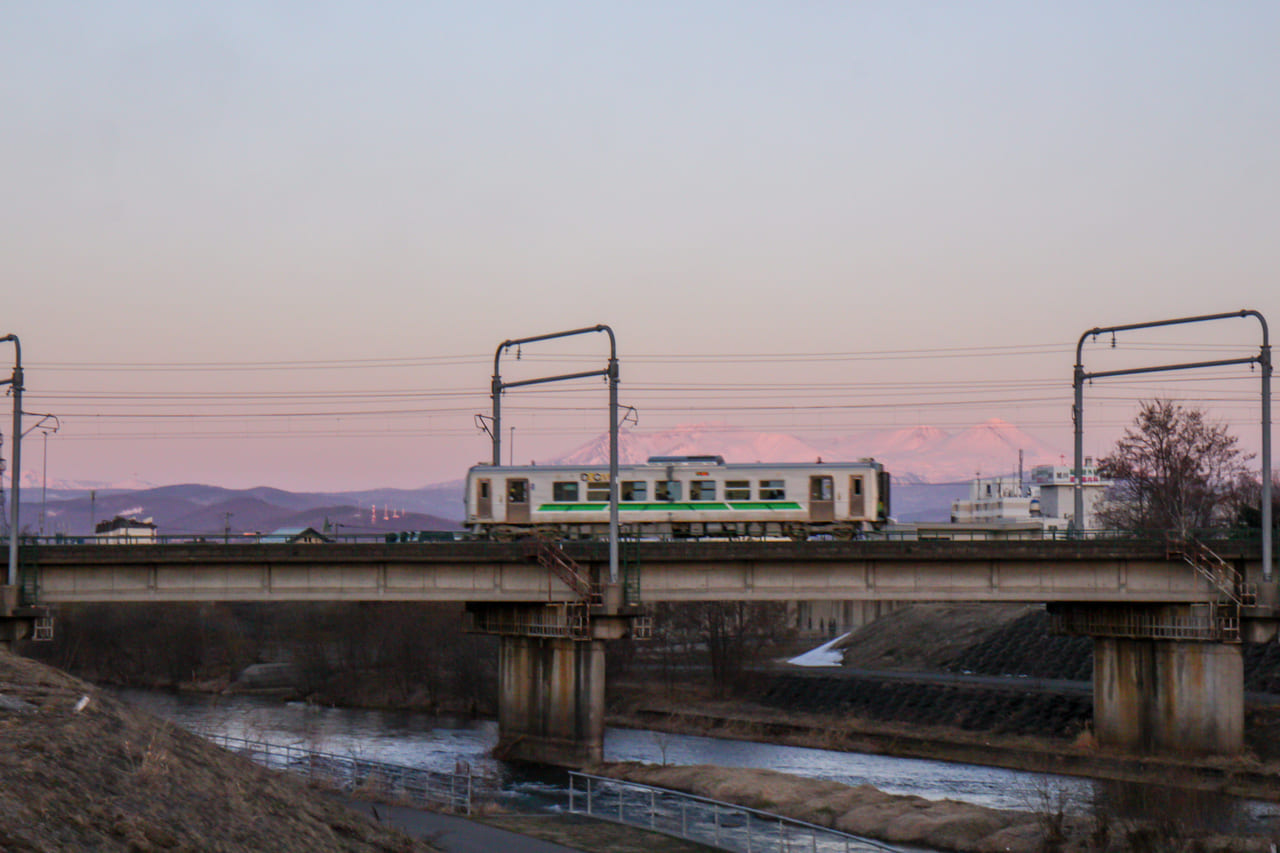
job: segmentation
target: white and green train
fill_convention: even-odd
[[[890,476],[877,461],[755,464],[725,463],[720,456],[651,457],[646,464],[619,465],[619,525],[625,534],[646,537],[786,537],[800,540],[820,535],[849,540],[866,530],[881,527],[890,512]],[[469,469],[466,487],[466,526],[471,532],[490,538],[506,539],[538,534],[569,538],[598,538],[608,532],[610,492],[608,466],[509,466],[480,465]]]

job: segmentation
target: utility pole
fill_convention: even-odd
[[[1100,378],[1187,369],[1246,364],[1259,366],[1261,375],[1261,466],[1261,521],[1262,557],[1264,582],[1270,583],[1273,579],[1273,562],[1271,483],[1271,378],[1273,368],[1268,325],[1263,315],[1254,309],[1091,329],[1082,334],[1077,342],[1073,381],[1074,396],[1073,413],[1074,435],[1074,511],[1073,526],[1077,532],[1083,528],[1083,390],[1085,381]],[[1107,333],[1119,332],[1227,319],[1250,317],[1259,320],[1263,340],[1257,356],[1086,373],[1083,365],[1082,352],[1086,339]]]
[[[501,396],[506,389],[544,383],[600,376],[606,377],[609,392],[610,482],[609,563],[610,584],[617,584],[619,579],[618,462],[618,388],[619,374],[615,334],[609,326],[602,325],[505,341],[495,351],[491,391],[493,406],[491,421],[492,463],[495,468],[501,466]],[[518,357],[522,344],[598,332],[607,334],[610,342],[610,353],[607,365],[604,369],[505,383],[500,376],[500,359],[505,350],[516,347]]]
[[[40,524],[39,528],[41,537],[45,534],[45,527],[47,511],[47,441],[49,434],[58,432],[61,426],[59,418],[54,414],[24,413],[29,414],[33,417],[39,417],[38,421],[24,433],[23,437],[38,429],[43,433],[42,487],[42,495]],[[49,421],[53,421],[50,427]]]
[[[18,582],[18,542],[20,531],[20,499],[23,373],[21,363],[21,348],[19,338],[12,333],[0,338],[0,342],[12,341],[15,348],[15,365],[11,379],[0,381],[0,385],[10,384],[13,397],[12,463],[10,475],[11,491],[11,520],[10,525],[7,586],[16,586]]]

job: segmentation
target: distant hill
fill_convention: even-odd
[[[375,534],[413,530],[459,530],[463,513],[461,480],[413,490],[387,489],[332,493],[297,493],[266,487],[238,490],[200,484],[189,484],[93,493],[87,490],[62,490],[47,502],[44,531],[84,535],[92,530],[92,520],[102,521],[120,515],[153,519],[162,534],[224,535],[228,525],[232,534],[267,533],[285,527],[312,527],[322,530],[326,524],[338,534]],[[41,506],[32,493],[23,492],[23,528],[39,530]]]
[[[411,530],[460,530],[463,517],[463,481],[454,481],[417,490],[375,490],[357,493],[297,493],[263,487],[240,490],[197,484],[158,487],[135,491],[100,492],[92,500],[88,492],[65,490],[48,501],[45,532],[84,535],[91,531],[91,514],[98,522],[119,515],[154,519],[161,533],[223,536],[228,525],[233,535],[270,532],[287,527],[313,527],[319,530],[327,523],[336,534],[378,534]],[[968,495],[968,483],[894,483],[892,503],[894,517],[905,522],[948,520],[952,500]],[[24,529],[38,531],[41,505],[24,492],[22,512]],[[428,506],[438,511],[425,513],[410,508]]]
[[[967,482],[977,474],[994,475],[1015,472],[1022,449],[1024,467],[1061,461],[1063,453],[1009,423],[995,419],[953,433],[925,425],[821,440],[804,440],[788,434],[745,430],[717,424],[689,424],[658,432],[621,431],[619,441],[620,462],[639,463],[654,455],[720,455],[730,462],[803,462],[849,460],[871,457],[881,461],[893,477],[892,514],[902,522],[948,520],[952,501],[967,495]],[[162,532],[221,535],[228,523],[234,533],[267,532],[284,527],[323,527],[326,521],[340,532],[365,533],[459,528],[464,518],[462,479],[414,489],[373,489],[364,491],[297,493],[264,486],[237,490],[198,484],[161,486],[89,488],[83,484],[60,483],[49,495],[45,532],[88,533],[92,517],[100,521],[120,514],[155,520]],[[544,464],[607,465],[608,435],[602,435],[557,458],[543,460]],[[39,529],[38,489],[22,491],[24,528]]]

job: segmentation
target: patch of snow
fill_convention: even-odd
[[[824,666],[841,666],[843,661],[843,653],[834,647],[851,634],[846,633],[814,649],[788,660],[787,663],[799,666],[817,667]]]

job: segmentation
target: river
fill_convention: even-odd
[[[610,727],[605,733],[605,760],[763,768],[854,785],[868,784],[890,793],[963,801],[991,807],[1036,811],[1061,802],[1071,811],[1084,812],[1096,801],[1131,800],[1138,809],[1155,802],[1183,814],[1190,810],[1203,813],[1203,819],[1222,830],[1280,830],[1280,805],[1208,794],[1169,791],[1151,786],[1118,785],[1074,777],[1033,773],[973,765],[672,734]],[[567,802],[567,777],[564,771],[508,765],[487,756],[497,739],[497,722],[402,712],[320,707],[244,696],[228,697],[118,689],[119,697],[198,733],[219,734],[308,747],[315,750],[437,770],[452,770],[458,758],[498,775],[509,795],[531,808],[563,808]]]

